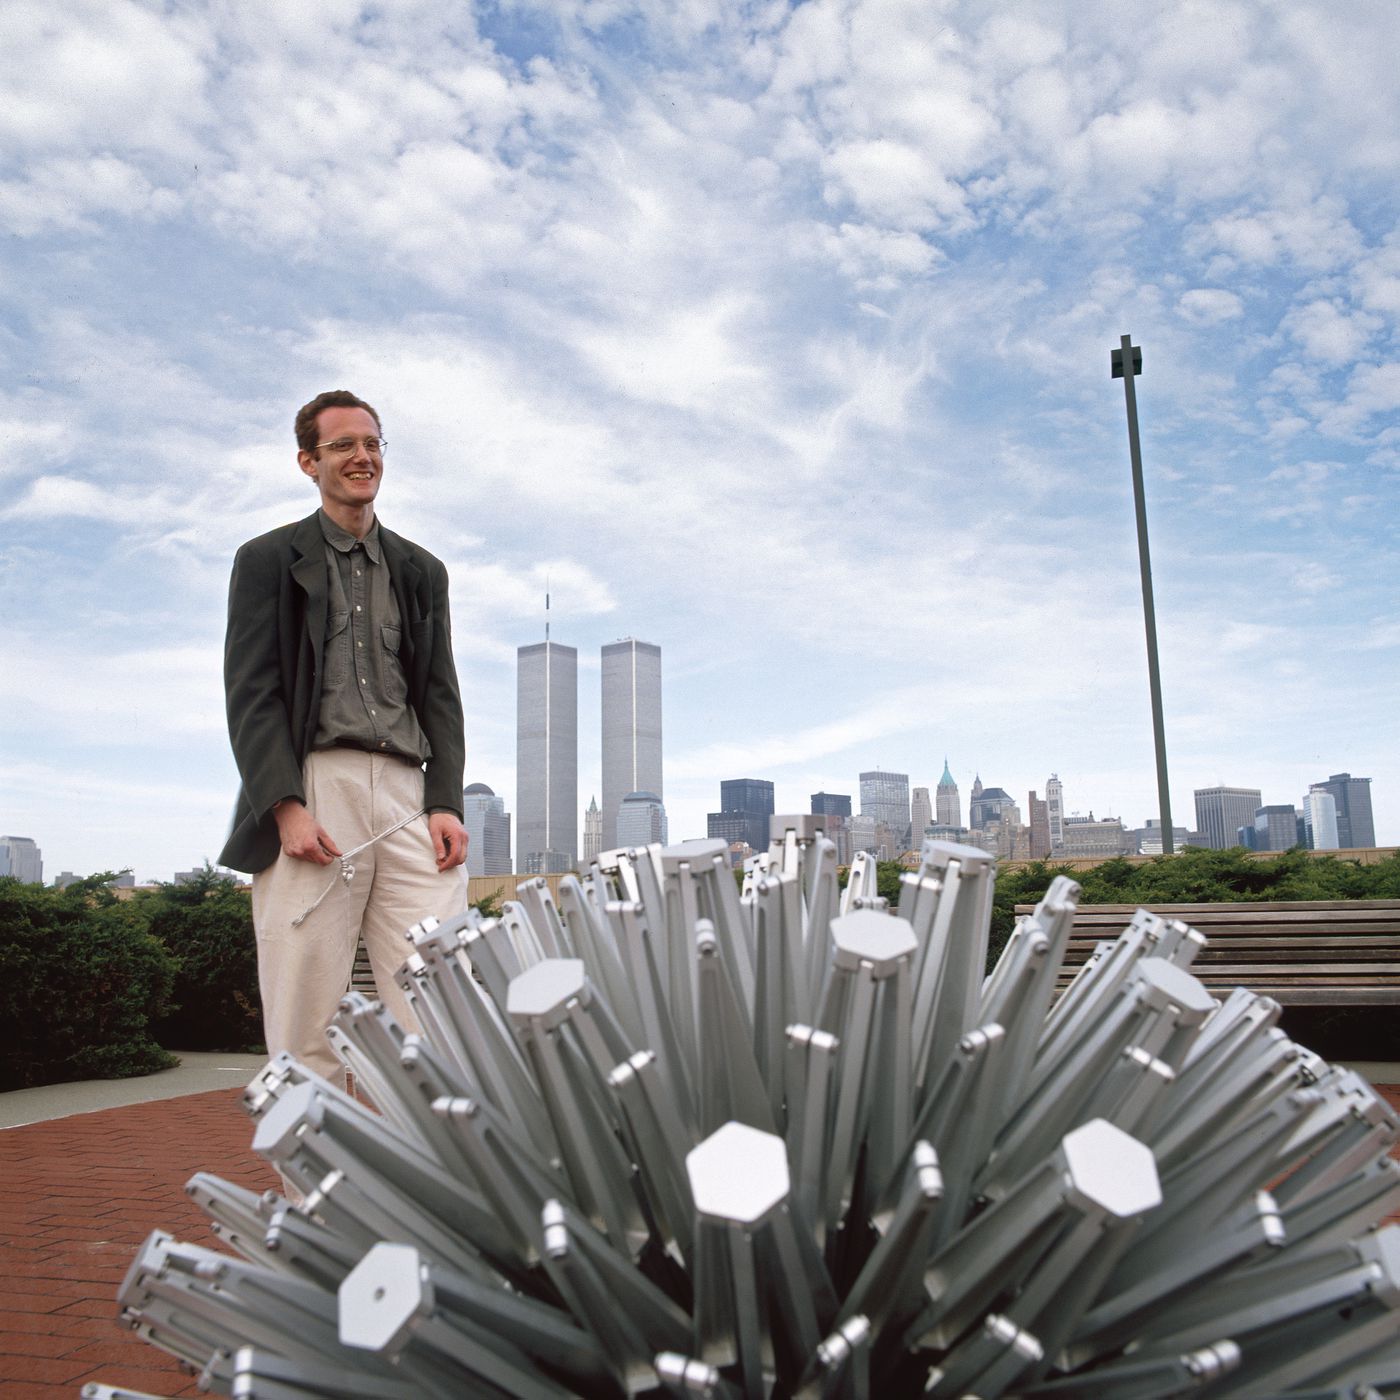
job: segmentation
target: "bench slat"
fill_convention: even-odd
[[[1167,903],[1146,906],[1163,917],[1188,923],[1206,936],[1207,944],[1192,964],[1192,972],[1216,994],[1242,984],[1290,1005],[1400,1005],[1400,900],[1283,902]],[[1100,944],[1117,938],[1139,908],[1137,904],[1083,905],[1077,911],[1058,982],[1062,987]],[[1018,916],[1032,912],[1033,905],[1016,905]]]

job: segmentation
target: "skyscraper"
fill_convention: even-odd
[[[1032,860],[1045,859],[1051,852],[1050,822],[1048,801],[1041,801],[1033,789],[1028,794],[1029,855]]]
[[[1056,773],[1052,773],[1046,783],[1046,802],[1051,850],[1057,849],[1064,844],[1064,829],[1063,792],[1062,785]]]
[[[0,836],[0,876],[9,876],[22,883],[41,884],[43,879],[42,866],[42,853],[33,838],[22,836]]]
[[[836,845],[838,864],[849,865],[852,855],[850,825],[852,810],[850,795],[821,792],[811,794],[810,813],[828,818],[825,830],[828,837]]]
[[[1332,774],[1327,781],[1310,785],[1315,789],[1322,789],[1331,793],[1335,802],[1339,846],[1343,849],[1374,847],[1376,843],[1370,791],[1371,778],[1354,778],[1348,773]]]
[[[664,845],[668,840],[668,824],[664,807],[658,795],[649,792],[639,791],[628,794],[623,800],[618,814],[618,846],[629,848],[640,847],[659,842]]]
[[[1253,820],[1254,836],[1253,849],[1263,851],[1286,851],[1297,845],[1297,815],[1291,804],[1263,805],[1257,809]]]
[[[911,805],[911,828],[909,844],[911,849],[921,848],[925,829],[933,820],[933,810],[928,787],[916,787],[912,790]]]
[[[952,776],[945,755],[945,765],[942,776],[938,782],[935,795],[937,823],[941,826],[956,828],[962,827],[960,799],[958,787]]]
[[[629,637],[601,647],[601,707],[602,837],[605,850],[619,846],[617,823],[620,806],[629,793],[644,791],[663,798],[662,761],[661,647]]]
[[[1237,845],[1239,827],[1253,827],[1255,813],[1261,805],[1262,790],[1217,786],[1194,791],[1196,823],[1203,844],[1209,849],[1228,849]]]
[[[498,796],[485,783],[472,783],[465,788],[463,794],[463,822],[468,838],[466,867],[469,876],[511,874],[510,816],[505,810],[503,798]]]
[[[1336,803],[1332,794],[1327,788],[1314,785],[1304,799],[1304,818],[1311,848],[1318,850],[1335,850],[1340,848]]]
[[[908,848],[911,817],[909,783],[908,774],[876,770],[860,773],[860,814],[874,819],[889,830],[894,844],[900,850]]]
[[[969,806],[969,828],[976,830],[1000,821],[1007,814],[1014,813],[1019,823],[1019,813],[1010,794],[996,786],[983,788],[979,781],[975,784]]]
[[[850,795],[821,792],[812,794],[810,810],[813,814],[832,815],[848,818],[852,815],[852,804]]]
[[[770,819],[774,812],[774,785],[770,780],[738,779],[721,781],[721,811],[707,815],[707,835],[732,841],[742,839],[756,852],[768,850],[770,831]]]
[[[517,841],[521,872],[533,874],[560,873],[576,869],[578,842],[577,763],[577,649],[547,641],[518,648],[517,693]]]
[[[591,795],[589,808],[584,812],[583,842],[581,856],[583,863],[587,864],[596,858],[604,848],[602,842],[602,819],[595,795]]]

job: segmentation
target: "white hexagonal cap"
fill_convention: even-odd
[[[1171,1002],[1180,1009],[1188,1023],[1198,1022],[1217,1010],[1218,1003],[1197,977],[1165,959],[1149,957],[1141,960],[1134,971],[1134,978],[1141,984],[1152,1005],[1162,1007]]]
[[[713,1219],[744,1224],[755,1224],[787,1198],[791,1184],[784,1139],[732,1120],[716,1131],[687,1154],[686,1166],[696,1210]]]
[[[1132,1218],[1161,1204],[1162,1196],[1154,1157],[1150,1149],[1138,1140],[1105,1120],[1095,1119],[1068,1133],[1062,1140],[1061,1147],[1068,1169],[1070,1191],[1084,1201],[1120,1219]]]
[[[371,1248],[342,1282],[338,1291],[338,1316],[339,1338],[343,1345],[380,1352],[398,1350],[407,1339],[413,1318],[431,1315],[433,1308],[432,1288],[423,1271],[420,1255],[414,1247],[402,1243],[382,1242]]]
[[[893,971],[899,958],[912,955],[917,949],[917,940],[908,920],[871,909],[860,909],[834,919],[830,925],[830,933],[838,955],[846,954],[846,962],[853,958],[872,963],[877,973]]]
[[[585,965],[581,959],[544,959],[510,980],[507,996],[507,1010],[511,1016],[530,1017],[545,1016],[582,992],[585,984]]]

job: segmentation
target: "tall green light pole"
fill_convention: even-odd
[[[1132,346],[1130,335],[1121,336],[1121,347],[1111,352],[1111,377],[1124,380],[1146,637],[1163,854],[1173,854],[1174,846],[1167,769],[1155,616],[1135,388],[1135,379],[1142,371],[1141,347]]]

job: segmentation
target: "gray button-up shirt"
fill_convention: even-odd
[[[321,701],[313,748],[319,750],[340,746],[394,754],[419,764],[432,755],[414,710],[407,704],[407,680],[399,653],[402,634],[399,606],[380,547],[377,519],[362,542],[336,524],[322,509],[318,514],[326,546],[328,598]]]

